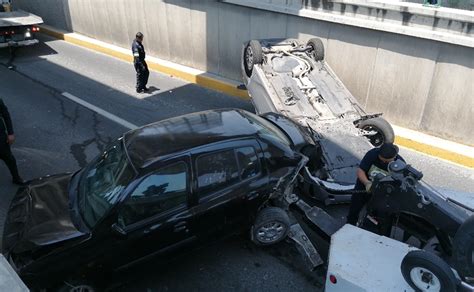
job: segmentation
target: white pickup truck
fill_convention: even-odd
[[[38,43],[38,41],[35,37],[35,33],[39,31],[38,25],[42,24],[43,22],[42,18],[27,12],[20,10],[14,10],[12,7],[11,0],[0,0],[0,48],[10,47],[27,46]]]

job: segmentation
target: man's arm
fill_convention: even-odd
[[[10,115],[7,107],[4,103],[2,99],[0,99],[0,115],[2,116],[5,123],[6,128],[7,132],[8,135],[12,135],[14,134],[13,129],[13,127]]]
[[[365,172],[365,171],[360,168],[358,168],[356,174],[359,180],[365,185],[370,182],[370,181],[367,176]]]
[[[132,54],[133,52],[134,62],[135,64],[140,62],[139,55],[140,57],[139,47],[138,49],[138,45],[135,40],[132,45]]]
[[[372,183],[367,176],[366,172],[367,173],[374,162],[375,159],[377,155],[376,151],[374,149],[369,151],[368,151],[361,161],[359,165],[359,167],[356,172],[356,174],[359,180],[363,183],[366,188],[366,189],[369,193],[371,188]]]

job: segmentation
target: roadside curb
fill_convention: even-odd
[[[413,150],[444,160],[460,165],[465,167],[474,168],[474,158],[469,157],[462,154],[457,153],[437,147],[419,142],[409,139],[404,137],[396,136],[395,141],[396,144],[412,150]]]
[[[147,57],[147,62],[150,69],[165,74],[173,76],[209,89],[215,90],[233,96],[246,100],[250,99],[246,90],[238,88],[239,83],[213,74],[153,57]],[[410,149],[466,167],[470,168],[474,168],[474,147],[461,145],[461,148],[468,148],[467,153],[465,150],[459,151],[451,151],[459,147],[449,147],[457,143],[446,141],[444,143],[442,139],[434,138],[438,141],[430,144],[425,143],[426,139],[422,139],[413,135],[405,135],[405,130],[397,131],[396,136],[395,143],[403,147]],[[81,35],[80,34],[67,32],[47,25],[41,25],[41,32],[61,40],[87,48],[131,63],[133,59],[129,50]],[[393,128],[403,129],[398,126]],[[429,135],[421,134],[426,137]]]

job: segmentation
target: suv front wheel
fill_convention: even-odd
[[[290,221],[288,216],[286,212],[280,208],[276,207],[268,207],[261,210],[256,219],[254,224],[251,229],[251,239],[255,244],[260,245],[270,245],[275,244],[285,239],[288,234],[290,227]]]

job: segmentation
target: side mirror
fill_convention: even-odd
[[[125,237],[127,236],[127,232],[121,227],[116,223],[114,223],[111,227],[114,233],[120,236],[121,237]]]

